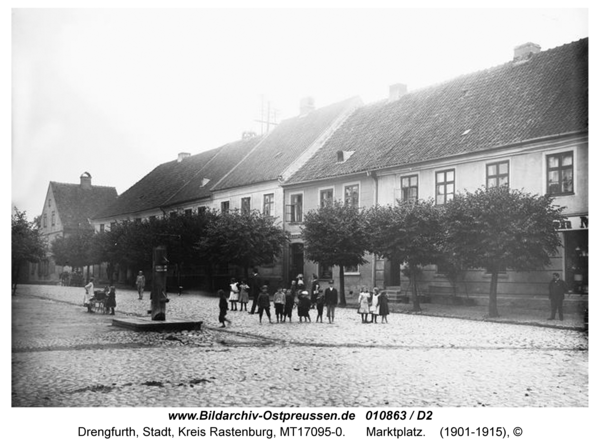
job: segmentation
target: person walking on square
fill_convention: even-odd
[[[568,288],[566,283],[560,278],[560,274],[554,273],[549,285],[549,297],[551,304],[551,315],[547,320],[554,320],[557,312],[558,311],[559,320],[563,321],[563,307],[564,295],[568,292]]]
[[[271,319],[270,306],[270,297],[268,293],[268,288],[265,284],[261,289],[261,291],[257,297],[258,309],[259,319],[259,323],[263,323],[262,322],[263,311],[266,314],[269,320],[269,323],[272,323]]]
[[[367,316],[369,313],[369,293],[367,293],[364,287],[361,287],[358,299],[359,304],[358,313],[361,314],[362,323],[368,323]]]
[[[249,295],[252,302],[251,310],[248,314],[255,314],[257,305],[257,298],[261,291],[262,284],[262,280],[260,276],[257,268],[254,267],[252,276],[250,279],[250,290]]]
[[[388,323],[387,317],[389,314],[389,301],[387,295],[385,291],[382,291],[379,295],[378,299],[379,303],[379,314],[382,318],[381,322],[384,323],[382,322]]]
[[[379,290],[376,286],[373,290],[372,297],[372,302],[370,306],[371,322],[373,323],[377,323],[377,316],[378,316],[380,312],[379,301]]]
[[[145,286],[145,277],[143,273],[144,272],[140,270],[136,278],[136,285],[138,293],[138,299],[141,300],[143,299],[143,294]]]
[[[231,310],[233,311],[237,311],[237,304],[239,301],[239,284],[235,278],[231,278],[230,289],[230,294],[229,299],[231,306]]]
[[[249,296],[248,291],[249,287],[246,281],[246,279],[242,279],[242,280],[239,285],[239,290],[240,311],[247,311],[247,304],[249,300]]]
[[[222,328],[226,326],[225,322],[231,325],[231,321],[225,317],[227,313],[228,307],[228,303],[226,295],[224,291],[221,288],[218,292],[219,298],[219,318],[218,318]]]
[[[287,319],[289,319],[290,324],[292,321],[292,312],[294,305],[294,295],[292,291],[292,289],[287,289],[285,292],[285,305],[284,309],[283,322],[285,322],[287,317]]]
[[[110,284],[109,289],[107,295],[106,305],[107,311],[109,310],[111,315],[115,315],[115,307],[117,306],[116,301],[116,293],[115,286]]]
[[[338,303],[338,291],[334,287],[334,281],[330,279],[329,283],[329,287],[325,290],[324,295],[324,299],[325,305],[327,309],[327,315],[329,323],[333,323],[335,315],[335,309]]]
[[[284,321],[284,309],[286,301],[285,293],[283,292],[283,288],[280,286],[274,295],[274,300],[275,311],[277,323]]]

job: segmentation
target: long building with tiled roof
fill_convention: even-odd
[[[407,93],[394,101],[383,101],[360,108],[346,121],[304,167],[288,180],[288,184],[419,162],[495,148],[541,138],[588,130],[588,38],[576,42],[520,58],[492,68],[461,76],[444,83]],[[352,155],[341,164],[338,158],[339,150]]]
[[[391,87],[389,99],[358,108],[311,157],[305,164],[284,182],[284,196],[288,204],[301,204],[303,213],[317,209],[328,201],[337,200],[364,208],[418,199],[431,199],[439,206],[451,201],[455,194],[503,184],[532,194],[552,196],[556,205],[564,207],[563,220],[556,224],[564,245],[547,269],[532,273],[507,272],[501,276],[498,291],[501,297],[545,297],[548,281],[553,271],[560,272],[574,293],[587,294],[588,211],[588,38],[558,47],[542,51],[538,45],[530,43],[516,47],[513,60],[501,65],[462,76],[433,86],[412,91],[400,84]],[[360,286],[384,286],[397,295],[408,288],[408,280],[401,275],[401,266],[392,260],[380,260],[371,255],[370,262],[362,266],[345,266],[346,290],[356,290]],[[302,216],[292,209],[283,223],[292,236],[289,253],[289,278],[301,271],[306,277],[315,274],[321,281],[339,281],[338,270],[312,263],[303,258]],[[454,294],[454,290],[440,267],[424,267],[421,287],[425,295]],[[480,270],[467,271],[460,293],[484,299],[489,294],[489,278]]]
[[[108,222],[121,219],[129,219],[146,218],[150,216],[161,216],[176,209],[181,204],[196,202],[210,198],[210,188],[217,182],[243,158],[260,141],[260,137],[253,137],[193,155],[186,153],[180,153],[177,159],[159,165],[122,194],[114,203],[97,213],[94,217],[95,222]]]

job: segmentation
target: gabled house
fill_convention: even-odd
[[[304,165],[362,103],[358,96],[315,110],[313,98],[305,98],[300,102],[300,115],[282,121],[275,129],[265,136],[261,142],[222,179],[211,189],[213,194],[213,207],[224,212],[231,209],[249,210],[256,209],[266,214],[285,220],[292,219],[299,223],[303,215],[303,194],[284,195],[282,184],[296,173],[306,170]],[[290,266],[290,252],[298,251],[297,246],[285,247],[281,262],[274,265],[260,267],[262,276],[272,282],[289,281],[290,272],[294,270],[294,276],[302,271],[302,266],[297,263]]]
[[[115,202],[118,196],[114,187],[92,185],[92,176],[87,171],[80,176],[80,184],[72,184],[50,181],[41,215],[41,232],[47,239],[49,246],[58,237],[67,237],[79,231],[93,228],[89,219],[100,210]],[[58,282],[60,274],[63,268],[56,265],[50,256],[47,261],[31,265],[29,281]]]
[[[358,108],[299,171],[289,178],[283,187],[286,197],[302,190],[305,209],[318,207],[328,197],[347,200],[348,195],[358,195],[357,205],[392,204],[398,201],[433,198],[440,205],[450,201],[457,192],[503,184],[535,194],[552,196],[557,204],[566,207],[563,221],[555,224],[563,239],[564,246],[548,271],[528,273],[505,272],[500,281],[499,294],[509,296],[545,296],[552,271],[561,271],[574,292],[587,293],[588,215],[588,38],[545,51],[530,43],[516,48],[513,60],[499,66],[462,76],[440,84],[410,92],[402,85],[391,86],[390,99]],[[355,274],[354,284],[400,289],[404,285],[399,266],[384,260],[372,260],[371,266],[362,266]],[[422,289],[433,294],[450,286],[443,272],[434,265],[425,269]],[[468,293],[486,295],[490,279],[484,271],[468,271],[466,276]],[[306,264],[305,270],[330,275],[323,267]],[[354,283],[345,281],[350,289]]]

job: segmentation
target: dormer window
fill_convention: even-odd
[[[339,150],[341,151],[337,151],[337,163],[343,163],[349,159],[354,153],[354,151],[345,151]]]

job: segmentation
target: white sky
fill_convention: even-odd
[[[404,82],[412,90],[510,61],[515,46],[529,41],[539,44],[545,50],[589,36],[587,9],[341,9],[203,9],[14,9],[12,15],[12,204],[27,212],[29,219],[40,214],[49,181],[77,183],[84,170],[93,174],[93,184],[115,186],[119,195],[159,164],[176,158],[178,151],[198,153],[239,139],[244,130],[260,131],[261,93],[278,109],[281,119],[297,115],[299,99],[311,94],[318,108],[359,94],[365,103],[385,98],[390,84]]]

